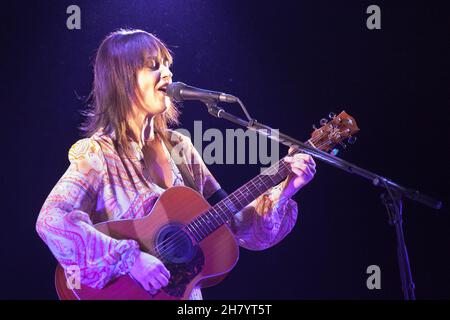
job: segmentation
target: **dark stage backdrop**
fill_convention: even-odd
[[[418,299],[450,298],[450,250],[448,126],[449,94],[449,12],[442,1],[199,1],[76,1],[10,1],[2,4],[2,64],[2,175],[1,272],[0,299],[57,299],[53,282],[55,260],[35,231],[36,218],[47,195],[68,166],[67,151],[81,135],[77,129],[83,119],[79,113],[90,90],[92,81],[92,61],[99,43],[108,33],[121,27],[140,28],[154,33],[165,41],[175,54],[174,80],[239,95],[254,118],[303,140],[309,137],[312,125],[332,111],[345,110],[356,118],[361,131],[355,144],[340,154],[342,158],[444,201],[444,206],[439,212],[408,200],[404,204],[405,235]],[[265,251],[253,252],[242,248],[239,263],[222,284],[204,291],[204,299],[401,299],[402,295],[396,255],[395,233],[379,200],[380,191],[365,180],[319,163],[316,178],[294,197],[300,208],[296,226],[283,242]],[[209,168],[229,193],[258,173],[261,165],[213,164]],[[237,128],[232,124],[210,117],[201,103],[189,102],[184,105],[181,126],[192,131],[194,121],[202,121],[203,128]],[[375,3],[381,8],[381,30],[368,30],[366,7]],[[81,30],[69,30],[66,25],[68,5],[77,4],[81,10]],[[368,290],[366,267],[377,264],[381,270],[381,290]],[[237,105],[226,105],[227,110],[241,114]]]

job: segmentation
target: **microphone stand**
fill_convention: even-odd
[[[389,179],[371,172],[339,158],[333,155],[314,148],[294,138],[280,132],[251,118],[241,101],[237,99],[248,119],[244,120],[227,112],[223,109],[218,107],[216,101],[212,100],[201,101],[206,104],[209,113],[215,117],[225,119],[236,124],[247,128],[289,147],[293,146],[304,153],[308,154],[319,160],[349,173],[358,175],[371,181],[373,185],[386,189],[381,196],[382,203],[386,206],[388,213],[390,225],[394,225],[397,239],[397,252],[401,281],[405,300],[415,300],[414,285],[406,246],[404,238],[402,219],[402,198],[405,197],[418,202],[435,209],[440,209],[442,206],[442,202],[434,199],[415,190],[407,188],[397,184]]]

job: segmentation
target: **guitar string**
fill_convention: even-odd
[[[233,217],[228,215],[223,206],[218,205],[216,208],[223,212],[221,212],[212,208],[200,216],[195,218],[204,229],[200,229],[200,231],[205,231],[206,236],[218,229],[220,226],[228,221]],[[191,225],[192,228],[195,232],[189,229],[187,225],[186,225],[167,239],[161,243],[156,247],[158,253],[162,255],[171,250],[177,247],[184,239],[184,235],[183,231],[187,228],[195,239],[195,240],[199,242],[205,238],[206,238],[203,233],[196,229]],[[220,216],[221,220],[226,220],[223,221],[217,226],[213,224],[214,229],[209,225],[205,224],[205,220],[211,219],[211,209]],[[258,195],[263,193],[267,190],[261,191],[255,186],[249,185],[251,186],[246,188],[253,194],[256,190],[258,193]],[[242,198],[237,194],[236,198],[242,207],[246,207],[240,201]],[[198,219],[203,216],[204,218],[203,223]],[[217,215],[213,215],[216,221],[218,221]],[[249,202],[244,196],[245,202]],[[225,213],[226,219],[222,218]],[[209,230],[204,226],[209,226]],[[160,248],[164,246],[164,245],[168,245],[164,248]],[[289,170],[288,166],[284,168]],[[198,237],[201,240],[197,240]]]
[[[169,237],[155,247],[159,255],[163,255],[171,250],[174,250],[180,243],[184,242],[185,237],[183,231],[188,227],[186,225]],[[195,239],[195,240],[199,242],[208,236],[211,233],[218,229],[219,225],[213,229],[209,230],[209,231],[205,228],[201,230],[205,230],[206,237],[201,233],[193,227],[197,234],[195,234],[190,230],[188,229],[191,233]],[[222,221],[222,225],[223,224],[230,220],[233,216],[229,217],[223,210],[224,208],[220,206],[216,207],[221,209],[222,213],[219,213],[220,216],[223,220],[223,213],[228,218],[224,221]],[[260,194],[264,193],[266,191],[261,191],[255,186],[251,186],[246,188],[252,193],[256,191]],[[212,208],[194,219],[197,220],[201,217],[206,215]],[[243,207],[239,195],[235,196],[242,207]],[[283,161],[284,168],[290,170],[289,167],[285,167],[286,161],[285,163],[282,158],[279,162]],[[196,240],[196,235],[200,237],[200,241]],[[244,196],[243,201],[249,202]],[[274,169],[273,167],[269,169]],[[160,248],[166,246],[165,248]],[[205,218],[208,219],[208,217]]]
[[[272,175],[276,174],[277,172],[278,171],[272,172],[270,173],[271,170],[275,170],[276,166],[271,166],[273,167],[268,168],[264,173],[270,177]],[[195,224],[192,226],[193,230],[197,233],[197,235],[203,236],[199,230],[195,229],[196,225]],[[160,245],[164,245],[165,243],[166,242],[171,240],[171,237],[175,236],[175,234],[172,235],[172,236],[164,240],[164,241],[159,244]],[[281,163],[284,167],[285,162],[283,157],[283,159],[279,160],[277,164],[278,164],[279,167]],[[296,151],[297,150],[293,150],[292,153],[295,153]],[[326,144],[326,143],[319,146],[320,147],[321,147]],[[322,138],[324,134],[323,135],[318,138],[318,139]],[[238,202],[239,201],[239,197],[237,197]],[[266,191],[267,190],[260,192],[262,193]],[[196,218],[199,219],[197,218],[202,217],[200,216]],[[223,218],[222,216],[221,214],[221,218]],[[229,218],[228,215],[227,218]],[[224,221],[221,222],[224,223]],[[192,230],[191,233],[193,233]],[[196,235],[194,234],[193,234],[194,236]],[[248,182],[249,183],[251,180]]]
[[[171,250],[174,250],[179,244],[184,242],[185,236],[184,238],[185,233],[183,231],[189,226],[186,225],[166,239],[154,247],[159,255],[163,255]],[[211,233],[218,229],[220,225],[214,229],[209,231],[205,228],[200,230],[200,231],[205,230],[205,236],[198,230],[192,227],[196,234],[195,234],[190,230],[188,229],[191,233],[195,240],[199,242],[201,241],[205,238]],[[229,217],[223,210],[225,208],[218,206],[216,205],[212,207],[207,211],[193,220],[193,221],[197,220],[201,217],[206,215],[212,208],[217,206],[217,208],[221,209],[222,213],[219,213],[220,217],[223,219],[223,213],[228,218],[224,221],[222,221],[222,225],[229,221],[233,216]],[[275,165],[265,171],[266,174],[273,169],[275,172],[268,175],[271,180],[270,175],[276,174],[280,170],[275,169]],[[258,191],[258,193],[264,193],[266,191],[261,191],[255,186],[250,186],[251,190],[250,192]],[[284,158],[277,162],[284,166],[284,168],[290,170],[290,168],[285,166],[286,162],[284,162]],[[331,142],[327,142],[316,146],[318,148],[320,148],[327,144]],[[239,195],[235,196],[242,207]],[[244,196],[243,200],[247,202],[248,201]],[[200,236],[200,241],[198,241],[196,238]],[[292,153],[297,152],[294,149]],[[251,179],[248,183],[252,181]],[[247,187],[248,191],[250,189]],[[217,212],[216,210],[213,210]]]
[[[187,229],[192,235],[195,240],[199,242],[201,241],[213,232],[232,218],[228,216],[221,206],[217,206],[221,201],[220,202],[196,218],[190,223],[184,226],[177,231],[169,237],[157,245],[155,249],[159,255],[163,255],[171,250],[174,250],[179,244],[184,242],[185,237],[183,236],[185,235],[184,231]],[[219,214],[223,221],[223,213],[228,218],[214,229],[208,231],[206,228],[197,230],[191,225],[194,221],[199,221],[202,227],[201,223],[198,219],[207,214],[210,210],[216,206],[221,209],[222,213]],[[272,166],[267,169],[264,173],[269,176],[271,180],[270,176],[279,173],[280,170],[274,169],[280,166],[282,166],[290,171],[290,168],[285,165],[286,163],[283,158],[277,162],[278,166]],[[326,141],[325,143],[317,144],[313,141],[312,144],[315,148],[319,149],[331,143],[331,141]],[[247,185],[248,190],[252,193],[256,191],[263,193],[267,190],[261,192],[256,186],[250,185],[250,190]],[[319,140],[327,134],[324,132],[314,140]],[[239,195],[235,196],[238,201],[241,206],[242,206]],[[189,231],[188,225],[190,225],[196,234],[190,230]],[[202,231],[205,230],[206,237],[198,230]],[[203,223],[203,227],[208,226],[204,221]],[[311,140],[315,138],[311,138],[311,139],[307,141],[311,144]],[[245,186],[253,180],[252,179],[243,186]],[[245,197],[241,200],[249,201]],[[297,152],[295,149],[291,152],[293,153]],[[268,172],[274,170],[276,171],[272,173]],[[200,241],[196,240],[199,236]],[[240,189],[242,188],[238,188],[235,192]],[[216,213],[218,213],[215,209]]]
[[[197,244],[224,224],[232,219],[232,218],[223,205],[219,205],[209,210],[196,219],[199,225],[196,230],[191,222],[190,226],[185,226],[171,236],[169,240],[159,244],[156,248],[158,254],[164,257],[167,252],[174,250],[182,243],[185,241],[186,237],[184,231],[188,230],[197,242]],[[234,196],[242,208],[236,209],[233,211],[237,212],[246,206],[241,203],[249,204],[252,201],[238,195]],[[264,193],[268,188],[262,190],[254,186],[248,185],[247,188],[254,196],[257,191],[257,196]],[[211,223],[208,221],[212,221],[212,216],[217,221],[221,221],[221,223],[213,222]]]

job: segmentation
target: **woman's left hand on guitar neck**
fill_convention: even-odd
[[[310,182],[313,178],[316,172],[316,164],[314,160],[309,154],[298,153],[293,156],[288,156],[283,159],[290,164],[292,172],[288,176],[284,182],[283,181],[282,197],[290,198],[303,187]],[[293,151],[289,148],[289,152]]]

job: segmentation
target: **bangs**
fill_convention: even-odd
[[[116,53],[118,59],[124,61],[135,70],[144,67],[150,58],[156,57],[160,61],[168,61],[169,65],[173,65],[173,58],[171,52],[163,42],[155,36],[143,30],[129,29],[120,29],[110,34],[109,38],[117,39],[115,41],[120,42],[120,46],[114,46],[115,48],[114,53]]]
[[[156,58],[160,61],[167,61],[169,64],[169,66],[173,64],[173,58],[171,53],[167,47],[162,41],[150,34],[143,31],[142,47],[141,50],[143,58],[143,63],[145,66],[150,58]]]

